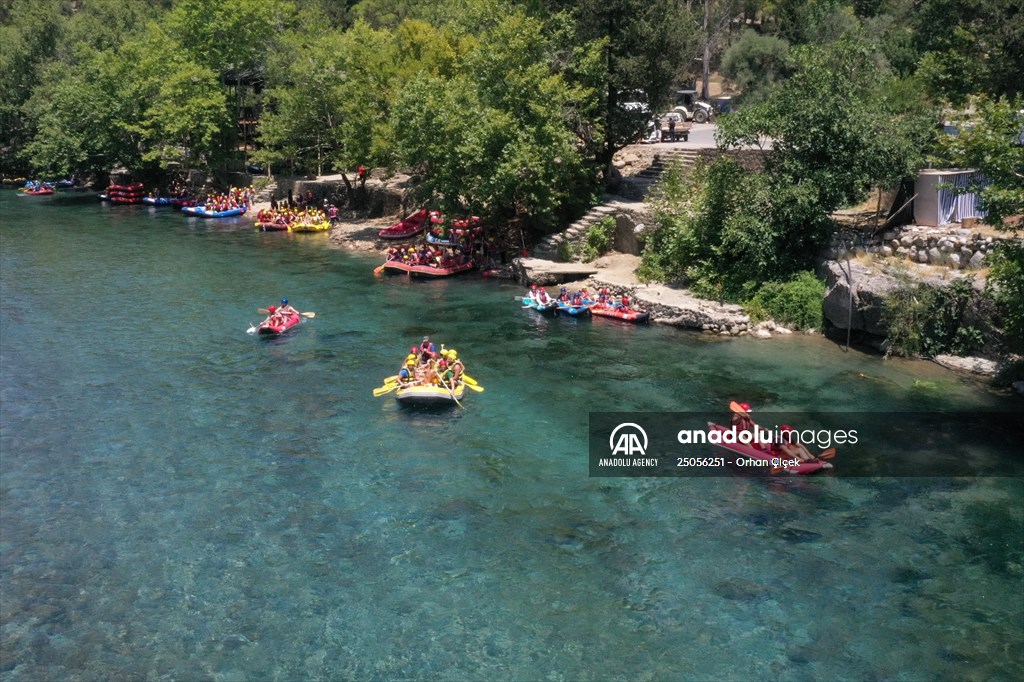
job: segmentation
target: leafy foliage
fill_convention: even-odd
[[[973,278],[959,278],[947,286],[938,288],[921,283],[915,285],[907,284],[891,292],[884,301],[883,319],[887,327],[888,353],[907,356],[948,354],[967,355],[981,349],[992,326],[994,312],[989,299],[973,288]]]
[[[960,116],[960,129],[957,135],[947,135],[939,140],[933,161],[941,167],[972,168],[979,170],[981,174],[962,191],[978,193],[981,208],[987,212],[987,222],[1000,227],[1007,218],[1024,214],[1024,146],[1021,142],[1024,127],[1024,97],[1018,95],[1015,99],[981,97],[976,100],[974,114]]]
[[[753,104],[764,99],[769,91],[789,73],[788,61],[789,45],[784,39],[772,36],[762,35],[748,29],[742,35],[724,54],[721,67],[723,75],[735,83],[743,94],[745,105]]]
[[[612,216],[606,216],[598,222],[592,225],[588,229],[583,242],[581,253],[582,260],[586,262],[593,261],[611,249],[614,242],[616,219]]]
[[[423,72],[401,89],[391,114],[399,161],[424,172],[423,192],[452,214],[487,214],[500,219],[518,215],[533,225],[553,224],[577,202],[587,199],[592,176],[577,148],[577,134],[566,124],[594,94],[590,89],[568,82],[565,55],[547,24],[516,11],[504,17],[480,37],[478,46],[466,54],[464,68],[453,77]],[[578,51],[571,54],[573,68],[584,71],[597,57],[596,51]]]
[[[1024,85],[1021,75],[1024,71],[1024,16],[1016,0],[928,0],[914,16],[914,43],[921,54],[920,73],[935,94],[960,104],[976,93],[985,93],[995,96],[1019,96]]]
[[[987,284],[989,293],[996,305],[999,322],[1010,351],[1024,354],[1024,244],[1001,242],[994,253],[989,258],[991,268]]]
[[[799,273],[787,282],[769,282],[764,284],[744,306],[745,312],[755,321],[770,319],[804,330],[821,328],[823,321],[823,313],[822,302],[826,286],[810,270]]]

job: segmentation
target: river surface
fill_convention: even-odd
[[[766,408],[876,412],[1015,410],[1007,418],[1020,419],[1020,404],[925,362],[887,361],[810,337],[721,340],[659,326],[542,318],[512,301],[521,288],[472,276],[433,283],[371,276],[376,260],[331,247],[326,236],[256,232],[246,220],[204,221],[164,209],[107,206],[81,195],[28,198],[6,190],[0,193],[0,474],[0,680],[628,680],[1021,679],[1024,675],[1024,486],[1020,477],[590,478],[587,467],[587,421],[590,411],[722,410],[735,398]],[[485,393],[467,393],[463,409],[424,413],[371,393],[424,334],[457,349]],[[262,308],[282,297],[317,315],[284,337],[267,341],[245,333]]]

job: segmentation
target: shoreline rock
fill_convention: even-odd
[[[937,355],[931,358],[932,361],[947,369],[970,373],[991,378],[995,376],[998,372],[998,364],[996,361],[980,357],[962,357],[950,355]]]

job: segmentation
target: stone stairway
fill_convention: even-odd
[[[684,171],[692,167],[700,157],[700,150],[682,149],[672,149],[661,152],[655,156],[650,166],[635,176],[622,178],[622,186],[621,195],[629,199],[643,201],[651,187],[657,183],[669,164],[677,160],[682,164]],[[574,244],[583,240],[588,229],[606,216],[615,215],[618,210],[613,201],[607,201],[595,207],[563,231],[549,236],[536,245],[532,254],[537,258],[549,260],[561,260],[558,255],[559,247],[566,243]]]
[[[592,208],[583,216],[563,231],[549,236],[536,245],[532,254],[535,258],[550,260],[562,260],[558,255],[559,248],[562,244],[579,242],[585,237],[587,230],[607,216],[616,214],[617,208],[608,204],[601,204]]]
[[[277,191],[277,183],[272,178],[271,181],[264,187],[255,192],[255,202],[258,203],[270,202],[271,197],[275,195]]]
[[[651,189],[659,180],[670,163],[674,161],[680,162],[685,170],[691,168],[700,157],[700,151],[687,149],[673,149],[660,152],[655,156],[650,166],[645,169],[635,176],[621,178],[621,191],[622,195],[632,199],[643,200]]]

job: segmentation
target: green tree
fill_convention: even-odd
[[[834,228],[828,214],[840,207],[861,201],[874,184],[911,176],[918,166],[923,146],[929,135],[930,117],[888,95],[890,81],[878,77],[875,54],[863,44],[841,41],[828,46],[795,49],[796,73],[761,102],[722,120],[720,145],[759,144],[770,138],[771,150],[766,154],[764,172],[748,172],[730,160],[720,160],[696,176],[693,201],[675,208],[670,200],[658,214],[658,229],[643,254],[649,277],[687,278],[699,293],[722,299],[747,301],[764,282],[787,279],[792,273],[812,268],[815,256]]]
[[[167,30],[189,53],[191,59],[219,74],[225,83],[263,69],[266,54],[275,52],[275,39],[278,33],[286,29],[293,23],[296,10],[295,6],[286,0],[178,0],[167,18]]]
[[[784,79],[789,71],[788,61],[789,45],[784,39],[760,34],[748,29],[742,35],[739,40],[731,45],[723,56],[721,68],[723,75],[735,83],[743,94],[745,104],[752,104],[764,99],[774,86]]]
[[[1024,209],[1024,116],[1024,96],[1014,98],[981,96],[974,99],[972,113],[961,118],[958,135],[941,137],[935,149],[934,164],[945,167],[974,168],[980,171],[962,191],[977,193],[981,209],[987,213],[986,222],[1004,230],[1019,230]],[[991,270],[988,282],[988,291],[997,305],[1004,337],[1010,350],[1024,353],[1024,245],[1019,241],[1000,241],[989,259]]]
[[[121,87],[127,97],[144,103],[137,120],[125,123],[129,129],[140,136],[141,161],[165,167],[173,163],[190,167],[209,168],[211,160],[225,155],[223,135],[233,131],[233,123],[229,114],[226,95],[216,72],[191,60],[180,44],[155,24],[150,24],[145,35],[124,45],[120,57],[133,74]]]
[[[1024,86],[1024,15],[1017,0],[930,0],[921,4],[915,16],[915,44],[923,55],[919,72],[936,94],[947,98],[956,103],[963,103],[970,95],[983,93],[995,96],[1021,94]]]
[[[571,125],[572,112],[579,110],[579,103],[594,96],[584,88],[570,86],[565,76],[566,64],[559,61],[562,45],[553,43],[550,25],[519,12],[511,12],[479,38],[479,46],[465,56],[465,68],[451,79],[425,72],[402,88],[391,114],[400,162],[423,172],[422,192],[452,214],[469,212],[503,218],[521,217],[531,224],[554,224],[574,201],[588,200],[593,176],[580,155],[577,136]]]
[[[0,27],[0,113],[0,164],[5,173],[27,172],[24,153],[26,145],[34,134],[32,118],[23,110],[57,49],[63,30],[60,3],[55,0],[16,0],[7,7],[7,19]]]
[[[960,116],[958,134],[939,137],[932,161],[937,167],[978,169],[979,173],[963,191],[976,193],[980,200],[980,208],[986,212],[988,222],[1002,228],[1008,218],[1024,214],[1024,120],[1024,96],[994,98],[982,96],[975,99],[973,112]]]
[[[84,55],[79,64],[73,66],[57,63],[47,69],[29,102],[25,106],[25,111],[34,121],[37,132],[25,150],[35,168],[48,174],[61,175],[74,173],[103,174],[116,165],[134,166],[140,162],[140,137],[129,128],[131,122],[138,121],[141,115],[142,101],[126,96],[122,85],[132,79],[132,68],[111,51],[103,50]]]
[[[638,140],[646,128],[650,115],[642,111],[629,111],[622,107],[624,102],[634,101],[639,90],[654,111],[669,102],[672,88],[682,69],[688,68],[697,51],[698,35],[693,29],[696,25],[687,5],[671,0],[584,0],[580,1],[552,0],[547,5],[554,9],[572,11],[576,25],[576,44],[582,46],[602,41],[604,48],[603,106],[598,121],[602,136],[596,158],[603,167],[609,164],[616,151]]]

